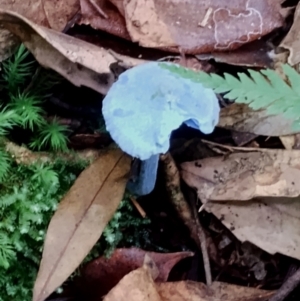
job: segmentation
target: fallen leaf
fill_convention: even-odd
[[[231,136],[237,146],[243,146],[247,144],[252,143],[254,139],[258,137],[258,135],[245,132],[239,132],[232,130],[231,132]],[[248,144],[247,146],[249,146]]]
[[[110,2],[115,6],[123,17],[125,16],[125,12],[124,8],[123,3],[124,0],[107,0]]]
[[[269,54],[274,49],[265,41],[261,40],[257,40],[240,47],[233,51],[214,52],[207,54],[200,54],[195,56],[201,60],[208,60],[213,59],[217,62],[225,63],[230,65],[245,66],[249,67],[272,68],[273,62],[272,58]]]
[[[80,0],[81,11],[82,17],[79,24],[89,25],[95,29],[102,30],[109,33],[122,38],[129,40],[131,39],[129,34],[126,28],[125,20],[116,7],[108,1],[102,1],[103,4],[101,8],[107,16],[107,18],[102,17],[92,4],[90,0]]]
[[[131,272],[122,278],[118,284],[106,295],[103,301],[129,301],[127,300],[134,301],[161,301],[160,296],[157,291],[152,277],[150,268],[146,264],[141,267]]]
[[[291,135],[281,136],[279,137],[281,141],[285,148],[285,149],[289,150],[294,149],[300,149],[300,134],[293,134],[295,135]]]
[[[208,287],[204,284],[199,282],[187,281],[178,281],[180,282],[175,282],[157,283],[156,286],[157,290],[161,297],[162,301],[226,301],[267,301],[274,293],[273,291],[269,291],[253,288],[234,285],[225,283],[217,282],[213,282],[211,286]]]
[[[130,157],[126,155],[120,150],[111,150],[106,152],[101,156],[91,165],[81,173],[70,190],[60,203],[57,210],[51,220],[45,240],[43,254],[36,282],[34,288],[33,301],[42,301],[47,297],[60,285],[64,282],[78,266],[101,236],[103,230],[113,215],[122,199],[130,169]]]
[[[108,293],[108,291],[114,287],[126,274],[142,266],[145,255],[148,254],[157,266],[159,273],[156,281],[166,282],[171,270],[177,262],[187,257],[193,256],[193,252],[162,253],[149,252],[135,248],[131,248],[129,249],[116,249],[110,258],[102,257],[94,260],[86,265],[81,272],[81,276],[78,280],[78,284],[75,286],[80,289],[77,293],[84,297],[87,300],[99,300],[100,297]]]
[[[76,86],[85,86],[105,95],[115,79],[110,69],[110,65],[117,61],[112,55],[104,49],[56,31],[37,25],[18,14],[11,12],[0,10],[0,20],[4,27],[20,38],[25,45],[43,67],[52,69],[59,73]]]
[[[47,27],[52,28],[58,31],[62,31],[68,22],[78,11],[80,7],[79,4],[79,0],[59,0],[55,1],[51,0],[35,0],[34,3],[30,0],[16,0],[12,1],[6,0],[0,0],[0,4],[1,10],[9,10],[19,14],[30,20],[35,23]]]
[[[218,126],[223,128],[240,132],[246,132],[258,135],[271,136],[279,136],[292,134],[297,132],[292,129],[292,125],[293,121],[285,118],[280,115],[268,115],[265,110],[259,110],[255,111],[251,109],[248,105],[242,104],[237,104],[235,103],[221,109],[220,119],[219,120]]]
[[[184,180],[188,185],[197,189],[198,197],[203,201],[221,201],[232,200],[243,201],[252,199],[256,197],[295,197],[300,195],[300,151],[296,150],[282,150],[260,149],[249,151],[245,147],[245,152],[236,152],[224,157],[212,157],[190,162],[181,163],[181,174]]]
[[[183,1],[179,2],[175,0],[165,1],[151,0],[124,0],[123,4],[124,6],[126,25],[133,42],[137,42],[144,47],[161,48],[166,48],[178,52],[180,48],[184,53],[195,54],[236,49],[242,45],[258,39],[276,29],[283,26],[286,13],[286,9],[281,7],[282,0],[271,1],[267,0],[256,1],[246,0],[242,1],[206,0],[192,0],[188,2]]]
[[[297,7],[294,14],[294,22],[290,30],[283,40],[279,46],[288,49],[290,53],[288,59],[288,63],[293,66],[300,63],[300,3],[298,3]]]
[[[236,202],[210,202],[205,205],[205,210],[212,213],[241,241],[248,241],[259,247],[267,252],[271,254],[280,253],[300,260],[300,197],[295,198],[259,198],[246,203]]]
[[[9,31],[5,29],[4,29],[2,25],[0,25],[0,62],[8,58],[12,55],[19,45],[20,43],[19,39],[15,36]]]

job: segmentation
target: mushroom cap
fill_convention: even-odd
[[[132,156],[140,159],[145,160],[154,155],[167,152],[169,148],[169,142],[172,131],[178,128],[182,123],[199,130],[206,134],[211,133],[218,122],[220,109],[217,97],[212,89],[205,88],[199,83],[194,82],[189,79],[183,78],[172,72],[160,66],[161,63],[155,62],[151,62],[137,66],[126,71],[120,75],[118,79],[113,85],[104,99],[102,110],[107,129],[113,139],[123,151]]]

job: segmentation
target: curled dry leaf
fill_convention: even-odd
[[[39,25],[47,27],[52,28],[58,31],[62,31],[66,25],[69,20],[78,12],[79,8],[79,0],[66,0],[62,1],[44,0],[35,0],[34,3],[30,0],[13,0],[15,1],[0,0],[0,6],[2,10],[7,10],[18,13],[26,18]]]
[[[246,203],[236,202],[210,202],[205,205],[205,210],[214,214],[227,228],[231,230],[236,237],[243,242],[248,241],[252,243],[271,254],[280,253],[300,260],[300,197],[295,198],[259,198]]]
[[[265,301],[269,299],[274,293],[273,291],[269,291],[246,287],[234,285],[218,282],[213,282],[211,286],[208,287],[202,283],[198,282],[188,281],[181,281],[177,282],[173,282],[161,283],[156,284],[157,290],[161,297],[161,301],[226,301]]]
[[[149,252],[135,248],[128,249],[116,249],[110,258],[105,257],[101,257],[92,261],[85,266],[82,271],[76,287],[79,288],[80,294],[87,300],[99,300],[101,296],[106,294],[128,273],[142,266],[145,255],[148,254],[154,262],[157,267],[159,272],[158,277],[154,280],[163,282],[167,281],[170,272],[176,263],[187,257],[193,256],[193,252],[161,253]]]
[[[203,201],[220,201],[233,200],[242,201],[249,200],[256,197],[296,197],[300,195],[300,171],[299,167],[300,161],[300,151],[296,150],[282,150],[260,149],[247,152],[246,147],[244,152],[239,152],[230,154],[224,157],[213,157],[181,164],[181,174],[185,182],[190,186],[196,188],[199,198]]]
[[[118,284],[106,295],[103,301],[153,301],[161,301],[160,295],[157,292],[153,278],[153,262],[151,265],[151,258],[145,259],[145,261],[147,260],[143,266],[131,272],[122,278]]]
[[[294,22],[289,32],[285,37],[279,46],[288,49],[290,53],[288,59],[288,63],[293,66],[300,63],[300,3],[298,3],[294,16]]]
[[[63,283],[79,265],[97,241],[101,235],[103,230],[113,215],[122,199],[130,170],[131,158],[119,150],[110,150],[102,155],[79,176],[70,190],[61,202],[49,225],[44,245],[43,255],[34,288],[33,301],[42,301],[54,291],[57,287]]]
[[[255,111],[251,109],[248,105],[235,103],[221,109],[221,112],[219,121],[218,126],[223,128],[240,132],[245,132],[258,135],[269,136],[276,136],[287,135],[292,134],[297,132],[292,129],[292,125],[293,121],[285,118],[280,115],[268,115],[265,110],[259,110]]]
[[[273,1],[267,0],[256,1],[250,0],[239,1],[209,0],[211,1],[203,0],[179,1],[173,0],[169,1],[147,0],[123,0],[125,15],[126,25],[133,42],[137,42],[144,47],[161,48],[167,48],[177,52],[181,49],[184,53],[196,54],[215,51],[223,51],[235,49],[246,43],[256,40],[269,33],[275,29],[283,26],[286,10],[281,7],[282,0],[277,0]]]
[[[114,81],[114,76],[110,69],[110,65],[117,61],[110,53],[103,49],[94,45],[53,30],[37,25],[22,16],[15,13],[0,10],[0,21],[4,27],[17,36],[35,57],[38,62],[43,66],[54,70],[77,86],[86,86],[100,93],[106,94],[108,90]]]

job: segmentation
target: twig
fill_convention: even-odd
[[[80,11],[80,7],[73,16],[67,23],[62,31],[62,33],[67,33],[67,31],[73,27],[81,18],[82,16]]]
[[[200,250],[201,248],[203,258],[206,280],[207,285],[211,285],[212,281],[209,259],[206,246],[206,241],[204,232],[197,218],[193,212],[180,189],[180,179],[179,172],[173,159],[169,152],[164,155],[161,155],[161,159],[163,163],[165,172],[167,190],[170,196],[170,200],[175,208],[179,216],[190,231],[191,237],[195,242]]]
[[[131,197],[130,198],[130,199],[133,204],[141,216],[144,218],[146,217],[146,212],[144,210],[136,200],[135,198]]]
[[[271,301],[281,301],[285,299],[300,283],[300,269],[298,269],[294,274],[287,279],[287,280],[275,294],[268,300]]]
[[[207,249],[206,238],[204,230],[200,222],[197,211],[196,204],[193,200],[191,204],[195,222],[196,224],[197,236],[200,242],[200,246],[202,251],[203,260],[204,268],[206,275],[206,279],[210,279],[206,281],[209,286],[211,284],[212,280],[210,264],[209,257]]]

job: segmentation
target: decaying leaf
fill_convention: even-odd
[[[103,49],[94,45],[53,30],[37,25],[22,16],[15,13],[0,10],[0,20],[4,27],[17,36],[33,54],[38,62],[43,66],[54,70],[63,76],[77,86],[86,86],[100,93],[106,94],[106,93],[114,81],[114,76],[110,69],[110,65],[117,61],[110,53]]]
[[[209,0],[211,1],[203,0],[179,1],[173,0],[169,1],[147,0],[123,0],[125,15],[126,25],[132,40],[145,47],[162,48],[167,48],[176,52],[180,49],[186,53],[196,54],[215,51],[223,51],[235,49],[244,44],[260,38],[275,29],[283,26],[286,10],[281,7],[282,0],[271,1],[267,0],[256,1],[250,0],[239,1]]]
[[[153,301],[161,301],[160,295],[158,293],[155,286],[153,278],[153,272],[155,264],[152,262],[150,256],[147,260],[146,255],[145,258],[145,262],[143,266],[131,272],[122,278],[118,284],[106,295],[103,301]]]
[[[272,291],[260,290],[260,289],[245,287],[218,282],[213,282],[211,286],[208,287],[202,283],[198,282],[188,281],[180,281],[178,282],[172,282],[160,283],[156,284],[157,290],[161,297],[162,301],[226,301],[266,301],[275,293]]]
[[[33,301],[42,301],[54,291],[77,267],[85,257],[100,237],[103,230],[115,212],[123,196],[129,173],[131,158],[119,150],[110,150],[101,156],[80,175],[70,190],[61,202],[49,225],[44,245],[43,255],[34,289]]]
[[[94,260],[86,265],[81,272],[81,276],[78,280],[77,286],[80,290],[80,294],[85,297],[86,300],[99,300],[100,297],[106,294],[128,273],[142,266],[146,253],[150,256],[158,268],[159,273],[156,280],[157,281],[166,282],[170,272],[174,265],[184,258],[192,256],[193,252],[162,253],[148,252],[135,248],[128,249],[116,249],[109,259],[104,256]]]
[[[279,46],[288,49],[290,52],[288,59],[288,63],[293,66],[300,63],[300,3],[298,3],[294,16],[294,22],[289,32],[285,37]]]
[[[98,11],[91,3],[91,0],[80,0],[81,11],[82,17],[79,24],[91,25],[90,26],[96,29],[102,30],[109,33],[114,35],[125,39],[130,40],[129,34],[127,30],[124,18],[120,13],[116,7],[108,1],[102,1],[101,8],[108,18],[103,17]]]
[[[296,149],[300,149],[300,134],[293,134],[295,135],[291,135],[281,136],[279,137],[281,141],[285,148],[285,149],[289,150]]]
[[[245,152],[239,152],[230,154],[224,157],[218,156],[181,164],[181,174],[184,180],[188,185],[197,189],[198,197],[203,201],[220,201],[233,200],[242,201],[249,200],[256,197],[296,197],[300,195],[300,171],[299,167],[300,161],[300,150],[283,150],[261,149],[249,151],[245,148]]]
[[[33,1],[29,0],[16,0],[12,1],[4,0],[0,0],[0,6],[2,10],[9,10],[17,13],[21,15],[35,23],[47,27],[52,28],[58,31],[62,31],[66,25],[68,21],[72,18],[79,9],[79,0],[66,0],[62,1],[44,0],[37,0]]]
[[[271,254],[280,253],[300,260],[300,197],[295,198],[260,198],[245,203],[237,202],[210,202],[205,205],[205,210],[212,213],[219,218],[226,227],[230,229],[237,238],[242,241],[249,241],[267,252]]]
[[[1,24],[0,27],[0,62],[1,62],[9,57],[13,54],[17,47],[20,43],[19,39],[6,29],[5,30]]]
[[[297,132],[292,129],[292,121],[283,117],[280,115],[268,115],[265,110],[259,110],[255,111],[251,109],[248,105],[235,103],[224,108],[222,108],[219,121],[218,126],[224,128],[231,130],[242,132],[246,132],[258,135],[271,136],[279,136],[292,134]]]
[[[214,52],[207,54],[200,54],[195,56],[201,60],[205,60],[214,59],[215,61],[232,65],[254,67],[267,68],[271,68],[273,62],[269,52],[271,52],[272,48],[266,41],[260,40],[255,41],[247,44],[233,51]]]

